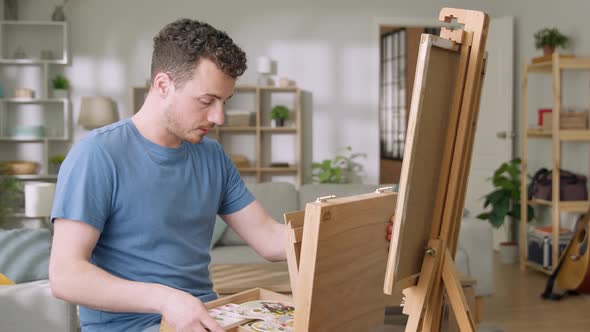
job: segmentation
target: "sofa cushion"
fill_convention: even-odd
[[[304,210],[307,203],[315,201],[319,197],[331,195],[336,195],[336,197],[344,197],[374,192],[376,189],[393,185],[385,185],[383,184],[379,185],[357,184],[306,184],[301,186],[299,193],[299,205],[298,210]],[[397,191],[397,186],[393,186],[393,191]]]
[[[224,234],[227,228],[227,224],[218,216],[217,215],[215,222],[212,238],[211,245],[210,243],[210,248],[214,248],[218,243],[221,238]]]
[[[0,330],[5,331],[32,331],[55,332],[73,332],[77,331],[79,326],[76,309],[76,306],[55,298],[52,294],[48,280],[38,280],[40,281],[28,282],[10,286],[0,286]]]
[[[0,271],[17,284],[32,281],[44,279],[48,279],[48,271],[51,241],[51,235],[48,229],[32,229],[20,228],[22,229],[0,230],[0,267]]]
[[[236,264],[253,263],[251,264],[260,263],[267,263],[267,261],[256,253],[252,248],[247,245],[235,245],[231,246],[218,246],[214,248],[211,252],[211,264]]]
[[[283,223],[283,213],[297,211],[298,207],[298,194],[294,186],[289,183],[269,183],[253,183],[247,184],[248,188],[255,198],[274,219],[279,222]],[[227,230],[218,243],[224,245],[246,245],[245,241],[241,239],[233,229],[229,228]]]

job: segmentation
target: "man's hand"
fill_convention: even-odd
[[[390,223],[388,223],[386,230],[386,239],[389,241],[391,241],[392,234],[392,230],[394,221],[394,215],[392,215],[390,219]]]
[[[171,289],[170,294],[165,298],[161,309],[161,313],[166,322],[174,328],[176,332],[204,332],[208,331],[215,332],[224,332],[220,325],[209,315],[207,310],[201,301],[197,298],[185,292],[174,289]]]

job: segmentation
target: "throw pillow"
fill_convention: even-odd
[[[4,274],[0,273],[0,285],[14,285],[15,283],[7,277]]]
[[[48,271],[51,241],[51,235],[48,229],[32,229],[20,228],[22,229],[0,230],[0,269],[5,275],[13,281],[18,284],[25,282],[48,279]]]
[[[216,218],[211,244],[210,246],[211,250],[217,243],[221,238],[225,232],[227,228],[227,224],[218,216]]]

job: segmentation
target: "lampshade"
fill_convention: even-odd
[[[29,217],[45,217],[50,216],[54,197],[55,187],[55,183],[41,182],[29,182],[24,185],[25,207],[25,215]]]
[[[78,123],[81,126],[89,130],[97,128],[110,124],[119,120],[119,116],[118,113],[114,107],[114,103],[110,98],[101,96],[94,96],[92,97],[82,97],[80,112]]]
[[[266,56],[262,56],[257,59],[257,72],[260,74],[270,74],[272,70],[272,61],[270,57]]]

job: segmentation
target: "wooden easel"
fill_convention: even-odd
[[[385,293],[390,294],[396,289],[402,289],[405,296],[404,313],[410,315],[405,331],[440,331],[443,303],[443,290],[445,290],[461,331],[475,331],[473,319],[466,303],[453,261],[456,249],[470,163],[485,65],[484,52],[489,22],[488,16],[481,12],[458,9],[445,8],[440,11],[439,20],[450,23],[453,19],[464,25],[463,29],[452,31],[443,27],[440,36],[422,35],[419,53],[404,156],[392,238],[384,288]]]
[[[473,320],[467,307],[452,258],[455,253],[471,155],[483,76],[485,43],[488,26],[488,16],[481,12],[444,8],[440,13],[440,19],[449,23],[453,17],[465,27],[461,30],[442,29],[441,36],[422,35],[399,191],[398,195],[383,189],[373,193],[342,198],[324,197],[306,205],[306,211],[286,214],[285,218],[290,230],[286,249],[295,307],[295,332],[322,331],[367,331],[383,323],[385,306],[399,303],[396,297],[387,295],[403,290],[406,297],[404,312],[410,315],[406,331],[439,331],[443,304],[443,289],[447,294],[462,332],[475,330]],[[258,289],[254,289],[207,303],[207,308],[253,300],[287,300],[284,295]],[[385,240],[385,227],[395,211],[395,222],[391,244]],[[161,331],[172,331],[163,319]],[[227,330],[238,332],[246,330],[238,326]],[[384,292],[379,286],[384,280],[385,275]]]

